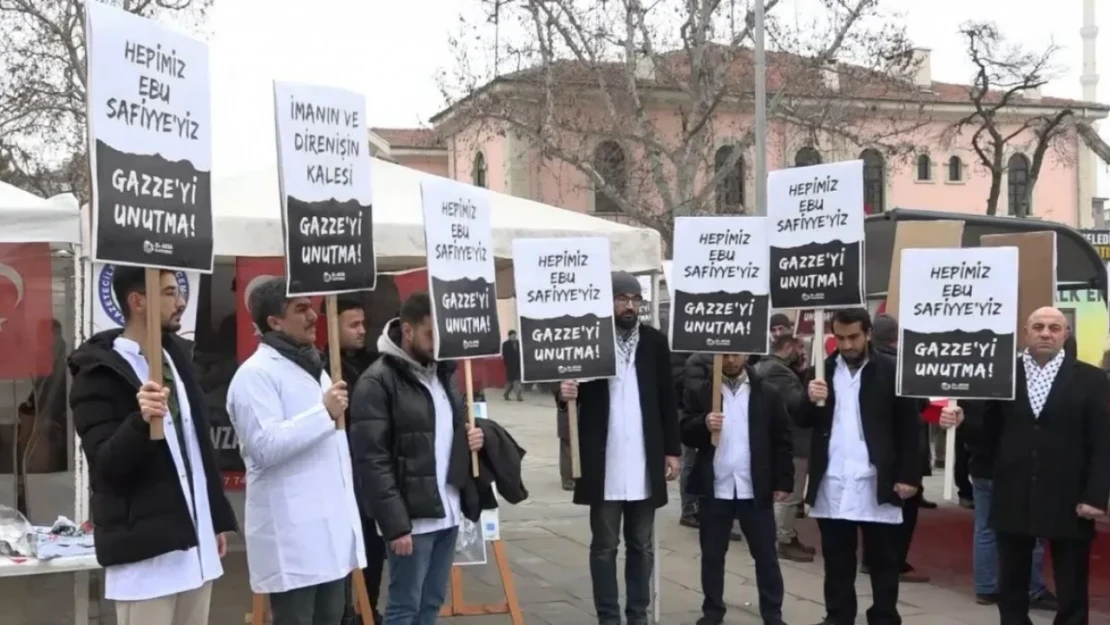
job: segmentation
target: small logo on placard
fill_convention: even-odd
[[[345,272],[325,272],[323,275],[323,281],[326,283],[343,281],[346,279]]]
[[[115,265],[105,265],[101,271],[97,283],[97,297],[104,313],[117,325],[124,326],[124,320],[120,304],[116,301],[112,286],[112,279],[115,269]],[[174,272],[175,280],[182,298],[188,303],[190,298],[189,280],[184,272]]]

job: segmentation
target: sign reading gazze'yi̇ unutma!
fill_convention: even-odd
[[[429,177],[421,182],[428,273],[433,314],[437,360],[446,360],[500,355],[500,332],[498,319],[489,193],[483,189],[446,179]]]
[[[204,43],[162,27],[155,22],[93,0],[86,2],[88,85],[87,97],[95,262],[212,272],[213,236],[211,200],[211,114],[208,47]]]
[[[680,352],[738,353],[767,353],[769,313],[769,290],[767,217],[717,216],[713,217],[680,217],[675,220],[673,280],[670,339],[672,350]]]
[[[361,94],[333,88],[302,84],[274,82],[276,124],[289,295],[323,295],[372,290],[376,283],[376,262],[373,245],[371,167],[365,120],[365,99]]]
[[[1014,247],[978,247],[959,249],[907,249],[902,251],[900,279],[898,374],[897,385],[899,395],[915,397],[944,397],[956,399],[1010,399],[1014,398],[1018,296],[1018,249]]]
[[[861,306],[864,302],[864,221],[862,175],[862,160],[772,171],[768,177],[768,213],[770,220],[770,281],[771,305],[775,308],[831,308]]]
[[[614,312],[608,238],[519,239],[513,241],[514,278],[521,346],[522,380],[532,382],[611,377],[616,374]]]

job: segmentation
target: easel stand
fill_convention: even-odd
[[[330,368],[330,375],[333,382],[342,381],[341,352],[336,295],[327,295],[326,306]],[[351,572],[353,596],[355,600],[355,613],[360,616],[363,625],[373,625],[373,613],[364,576],[361,568],[356,568]],[[253,594],[252,611],[247,615],[246,622],[252,625],[264,625],[268,611],[266,597],[260,594]],[[336,421],[336,429],[345,430],[345,419],[343,414]],[[347,389],[349,394],[353,389]],[[469,365],[467,371],[469,375]]]
[[[451,571],[450,596],[449,602],[442,607],[440,613],[440,617],[494,615],[503,614],[510,615],[512,625],[523,625],[524,621],[504,545],[501,540],[490,541],[506,599],[504,603],[477,605],[466,604],[463,595],[461,566],[453,566]]]

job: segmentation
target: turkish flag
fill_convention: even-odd
[[[25,244],[0,244],[0,379],[20,379],[49,375],[53,372],[55,349],[54,321],[52,305],[52,278],[50,248],[48,243],[29,243]],[[57,340],[61,340],[60,332]]]
[[[247,303],[254,288],[268,279],[285,275],[285,260],[281,257],[237,257],[236,262],[236,274],[235,278],[236,294],[236,353],[238,362],[242,363],[253,354],[259,344],[260,334],[251,318]],[[317,344],[322,347],[327,341],[327,331],[326,320],[322,314],[317,327]],[[315,297],[312,304],[318,309],[322,298]]]
[[[931,398],[929,403],[920,416],[924,422],[932,424],[939,424],[940,416],[942,409],[946,407],[948,403],[948,399],[944,398]]]

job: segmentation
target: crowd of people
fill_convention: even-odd
[[[111,285],[127,319],[124,328],[95,334],[72,354],[70,405],[90,471],[97,560],[105,567],[105,596],[115,601],[119,625],[204,625],[230,531],[245,534],[251,589],[269,596],[274,625],[333,625],[354,619],[350,572],[362,569],[376,623],[414,625],[434,624],[445,598],[460,524],[494,505],[493,488],[510,504],[528,497],[521,478],[521,450],[506,431],[486,418],[471,426],[449,362],[436,362],[430,300],[426,293],[412,294],[369,351],[361,305],[339,299],[340,379],[331,380],[327,359],[314,345],[318,312],[308,298],[288,297],[283,277],[254,288],[248,304],[262,343],[236,373],[226,400],[247,469],[246,513],[241,529],[221,486],[208,433],[207,410],[191,363],[174,336],[185,305],[172,274],[163,273],[160,293],[146,294],[144,270],[120,267]],[[781,625],[785,587],[779,560],[814,561],[818,549],[800,541],[794,523],[805,514],[818,521],[827,625],[854,625],[859,610],[855,587],[857,571],[870,576],[873,604],[865,611],[868,625],[899,625],[899,585],[917,580],[907,558],[922,498],[921,476],[930,466],[924,402],[895,393],[897,324],[859,309],[837,310],[830,323],[837,350],[812,366],[786,315],[773,316],[768,356],[722,355],[719,410],[715,408],[713,354],[671,354],[665,334],[638,319],[643,297],[635,276],[613,273],[616,375],[608,379],[561,382],[555,394],[564,428],[567,401],[577,401],[581,477],[562,476],[576,503],[590,508],[589,568],[598,625],[648,624],[655,513],[668,502],[667,482],[682,479],[682,523],[699,531],[703,625],[725,622],[725,558],[731,542],[743,539],[755,563],[760,615],[766,625]],[[1043,307],[1026,320],[1014,401],[967,401],[940,408],[939,427],[957,428],[967,455],[976,525],[975,590],[981,603],[997,603],[1001,625],[1026,625],[1031,607],[1053,607],[1057,625],[1087,624],[1090,544],[1110,496],[1110,386],[1102,370],[1078,361],[1065,345],[1070,331],[1061,311]],[[151,382],[144,347],[148,307],[158,307],[163,335],[163,383]],[[1048,594],[1040,571],[1045,543],[1050,548],[1057,595]],[[623,538],[625,601],[621,608],[616,557]],[[378,599],[385,561],[388,565],[388,602]],[[519,379],[511,376],[505,399],[520,399]],[[164,438],[151,437],[151,421],[162,420]],[[479,452],[479,478],[472,477],[470,453]],[[520,351],[514,335],[502,349]]]

